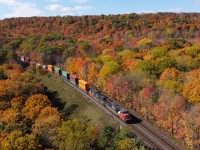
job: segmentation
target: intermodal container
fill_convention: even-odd
[[[25,57],[23,56],[21,56],[21,61],[25,61]]]
[[[62,71],[62,75],[63,79],[68,80],[70,80],[70,74],[68,72],[64,71]]]
[[[52,65],[48,65],[47,67],[49,71],[54,72],[54,66]]]
[[[83,80],[79,80],[78,85],[79,83],[79,87],[85,91],[89,91],[89,84],[87,82]]]
[[[60,76],[61,74],[61,69],[57,67],[54,67],[54,72],[55,74]]]
[[[78,85],[78,77],[75,75],[70,75],[70,82],[75,85]]]

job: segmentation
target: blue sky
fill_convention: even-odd
[[[0,19],[15,17],[19,17],[42,16],[52,16],[75,15],[88,15],[111,14],[115,14],[136,13],[144,13],[167,12],[200,12],[200,0],[35,0],[31,1],[25,0],[0,0]]]

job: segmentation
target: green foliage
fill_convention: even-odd
[[[64,121],[61,128],[59,131],[57,139],[59,147],[60,150],[67,150],[78,149],[82,150],[87,149],[91,149],[93,144],[94,144],[95,139],[92,137],[94,137],[92,132],[91,127],[90,127],[84,123],[79,121],[80,120],[74,119],[73,120],[69,120],[65,122]]]
[[[188,71],[199,68],[200,67],[200,63],[198,59],[197,58],[193,58],[190,56],[179,56],[175,58],[177,62],[178,68],[179,68],[183,71]]]
[[[167,52],[167,50],[161,47],[157,47],[155,48],[151,51],[151,55],[155,58],[160,58],[165,56]]]
[[[145,38],[141,39],[138,43],[138,45],[140,48],[150,50],[148,49],[152,48],[153,44],[151,39],[147,38]]]
[[[106,79],[111,75],[118,72],[120,70],[120,66],[117,62],[113,61],[108,61],[110,62],[106,62],[100,71],[99,75],[98,84],[100,86],[101,86],[105,85]]]
[[[119,56],[124,57],[128,55],[130,55],[134,53],[132,50],[125,50],[123,51],[118,53]]]
[[[194,46],[186,48],[185,52],[186,50],[186,54],[188,54],[194,58],[197,57],[200,52],[200,47],[197,47]]]
[[[15,51],[9,51],[7,54],[7,59],[10,60],[17,60],[17,53],[16,55]]]
[[[39,146],[38,140],[35,135],[31,134],[29,134],[23,135],[21,131],[17,131],[17,130],[11,133],[5,138],[1,141],[0,145],[0,149],[3,150],[9,150],[13,149],[22,150],[26,149],[27,150],[36,150],[41,149],[40,144]]]
[[[157,75],[161,75],[165,69],[170,68],[177,68],[177,63],[175,59],[172,59],[168,57],[163,57],[162,59],[158,60],[155,66],[157,70]]]
[[[175,50],[183,48],[186,46],[191,46],[191,43],[190,43],[185,40],[180,38],[181,39],[173,38],[175,39],[170,39],[162,45],[167,48],[169,50]]]
[[[104,56],[100,56],[100,59],[104,64],[110,61],[112,61],[112,57],[109,55],[102,55]]]
[[[149,73],[150,74],[154,74],[155,72],[155,64],[152,62],[148,60],[143,60],[139,62],[138,68],[145,72]]]
[[[99,141],[98,144],[99,142],[99,147],[103,149],[110,148],[114,148],[113,141],[112,141],[114,137],[115,131],[114,127],[110,126],[106,126],[101,133],[101,134],[98,140]]]

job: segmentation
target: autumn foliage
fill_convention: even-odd
[[[200,86],[200,46],[199,42],[200,28],[199,24],[200,20],[200,14],[194,13],[157,13],[155,14],[137,14],[88,16],[74,17],[70,16],[62,17],[39,17],[7,19],[0,21],[0,57],[1,63],[12,60],[16,60],[16,54],[31,57],[33,61],[36,61],[46,65],[50,64],[55,65],[89,82],[94,87],[100,90],[104,93],[155,125],[168,132],[178,141],[182,142],[190,149],[200,149],[200,136],[199,122],[200,110]],[[49,108],[50,104],[44,95],[38,95],[42,89],[30,72],[22,72],[23,68],[15,66],[3,65],[0,69],[0,93],[3,101],[0,101],[1,115],[4,123],[10,122],[11,124],[20,120],[38,124],[32,126],[35,132],[39,134],[44,131],[42,125],[38,123],[38,118],[45,114],[43,109],[47,112],[55,111]],[[131,147],[129,139],[125,139],[124,142]],[[13,119],[5,112],[13,112]],[[123,144],[118,143],[119,149],[123,149]],[[61,119],[56,115],[55,123]],[[51,135],[47,141],[52,141]],[[45,134],[50,134],[48,129]],[[48,119],[51,117],[46,114]],[[63,123],[62,128],[66,127]],[[62,136],[66,136],[63,132]],[[37,132],[36,127],[39,128]]]

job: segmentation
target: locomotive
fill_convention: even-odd
[[[59,68],[52,65],[45,65],[38,63],[34,63],[37,65],[35,66],[40,66],[44,69],[47,69],[48,71],[53,73],[57,75],[58,76],[62,77],[63,80],[68,82],[77,87],[86,93],[97,101],[102,105],[104,106],[113,113],[119,117],[122,121],[126,122],[130,120],[131,120],[131,116],[128,110],[127,110],[118,104],[111,100],[106,96],[99,91],[95,89],[89,87],[89,84],[85,81],[80,79],[75,75],[71,74],[66,71],[63,71]],[[30,58],[28,57],[21,56],[21,61],[23,61],[30,62]]]

